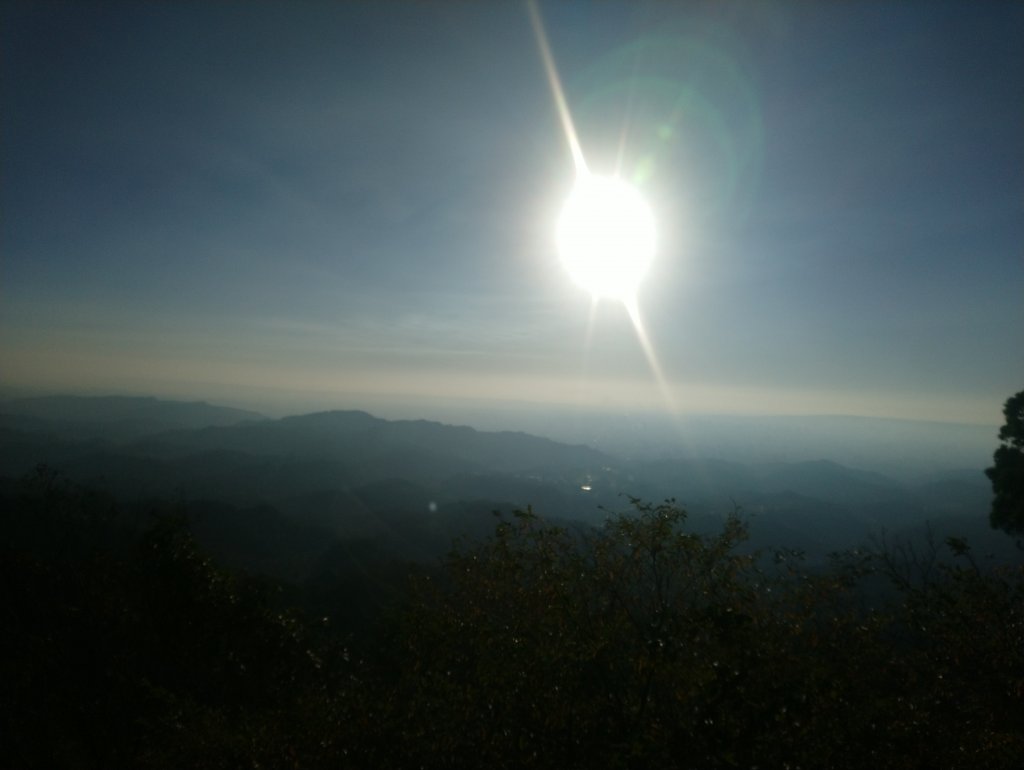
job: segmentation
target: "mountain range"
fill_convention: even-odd
[[[252,412],[210,405],[143,398],[50,397],[0,403],[0,478],[17,479],[43,462],[75,481],[104,488],[124,500],[174,500],[187,509],[199,533],[241,564],[298,576],[309,573],[342,543],[355,543],[400,557],[425,558],[442,551],[455,535],[485,533],[494,524],[489,512],[530,506],[544,515],[569,522],[598,522],[611,510],[624,510],[631,496],[654,502],[672,497],[691,512],[692,525],[713,528],[723,515],[737,508],[749,519],[754,544],[798,548],[817,558],[832,550],[857,545],[874,533],[919,532],[928,519],[954,534],[969,536],[983,550],[1004,555],[1013,544],[987,527],[990,492],[981,470],[951,470],[914,484],[829,461],[743,463],[720,457],[635,459],[518,432],[488,432],[423,420],[386,421],[361,411],[331,411],[274,419]]]

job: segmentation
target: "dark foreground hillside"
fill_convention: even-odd
[[[976,570],[964,542],[950,541],[957,562],[944,566],[925,550],[846,555],[827,570],[808,570],[785,552],[771,561],[737,549],[744,537],[744,523],[731,518],[714,535],[691,534],[684,513],[673,505],[642,505],[596,529],[560,530],[529,512],[497,520],[492,536],[460,545],[434,569],[381,565],[335,585],[289,586],[226,571],[205,555],[173,508],[127,506],[43,472],[2,490],[4,538],[0,562],[5,611],[0,733],[3,766],[26,768],[438,767],[634,768],[1012,768],[1024,754],[1024,578],[1020,567]],[[375,597],[373,623],[351,622],[350,604]]]

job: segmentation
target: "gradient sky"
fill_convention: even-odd
[[[594,308],[557,262],[553,226],[575,174],[524,3],[30,3],[0,5],[0,385],[13,392],[147,393],[290,411],[310,408],[425,409],[430,403],[532,403],[606,409],[663,409],[666,404],[624,309],[608,302]],[[584,152],[593,170],[619,173],[639,186],[658,217],[660,253],[639,297],[641,312],[676,406],[683,411],[879,415],[997,424],[1003,400],[1024,384],[1024,3],[664,3],[554,2],[539,6]]]

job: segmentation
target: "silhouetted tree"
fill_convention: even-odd
[[[1003,410],[1005,421],[998,434],[1002,444],[994,453],[994,465],[986,470],[986,474],[991,481],[994,495],[990,516],[990,522],[993,528],[1001,529],[1011,534],[1024,534],[1024,391],[1020,391],[1005,402]]]

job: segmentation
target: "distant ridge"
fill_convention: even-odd
[[[256,455],[285,455],[297,457],[319,457],[343,462],[350,468],[389,467],[410,473],[413,478],[435,477],[470,472],[523,473],[541,469],[548,473],[564,468],[601,467],[611,461],[608,455],[583,445],[571,445],[519,432],[483,432],[470,427],[450,425],[426,420],[385,420],[361,411],[336,410],[197,430],[177,431],[147,437],[136,449],[164,456],[214,451],[233,451]],[[368,475],[380,478],[380,471]]]
[[[425,420],[388,421],[361,411],[330,411],[272,419],[240,419],[257,414],[199,404],[169,404],[152,399],[88,401],[46,401],[20,405],[28,412],[76,417],[84,420],[48,420],[41,417],[0,415],[0,477],[19,478],[43,462],[75,480],[92,483],[130,500],[178,498],[248,505],[269,504],[305,519],[349,528],[368,506],[359,499],[364,490],[378,509],[408,514],[409,500],[417,498],[416,511],[459,510],[467,504],[486,510],[543,503],[567,516],[593,512],[598,502],[580,491],[580,485],[616,462],[612,457],[590,448],[514,432],[489,433]],[[94,418],[104,410],[114,418],[105,429],[84,418]],[[18,420],[33,421],[30,429],[10,425]],[[163,428],[139,434],[142,426]],[[202,427],[181,427],[188,419]],[[217,418],[230,424],[208,424]]]
[[[184,402],[145,397],[103,396],[45,396],[0,402],[0,427],[31,432],[48,432],[74,439],[91,439],[126,440],[164,431],[229,425],[266,419],[262,414],[251,411],[212,405],[204,401]]]

